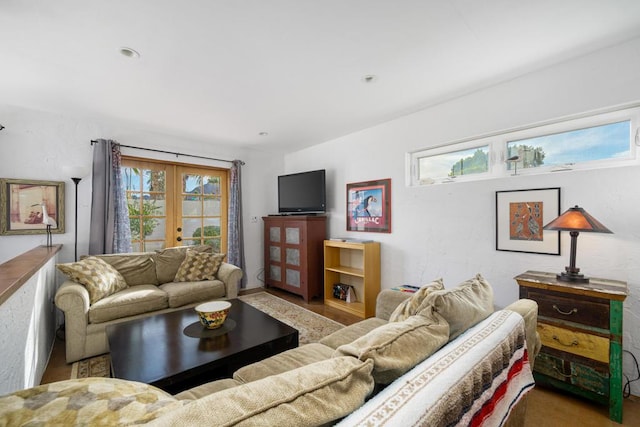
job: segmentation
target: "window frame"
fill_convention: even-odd
[[[421,186],[454,182],[464,182],[507,177],[517,175],[523,176],[565,171],[587,170],[604,168],[629,166],[638,164],[638,146],[640,146],[640,103],[629,106],[619,107],[607,110],[562,118],[552,121],[543,122],[477,137],[462,140],[429,148],[407,153],[406,160],[406,181],[408,186]],[[530,168],[518,168],[516,173],[512,170],[508,169],[506,161],[508,152],[507,145],[510,142],[583,129],[614,123],[623,121],[630,121],[629,156],[624,158],[615,158],[578,162],[568,165],[553,165]],[[455,152],[485,146],[489,147],[489,163],[488,172],[460,176],[453,178],[440,178],[432,182],[420,182],[419,177],[419,164],[421,158]]]

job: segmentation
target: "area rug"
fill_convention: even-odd
[[[344,325],[299,306],[265,292],[260,292],[237,297],[242,301],[294,328],[299,331],[299,345],[316,342],[328,335],[344,327]]]
[[[299,344],[301,345],[318,341],[324,337],[344,327],[344,325],[306,309],[265,292],[259,292],[238,297],[242,301],[296,329],[299,331]],[[75,362],[72,366],[71,379],[93,377],[110,377],[110,358],[109,353]]]
[[[110,377],[110,354],[105,354],[86,359],[73,363],[70,379],[93,377]]]

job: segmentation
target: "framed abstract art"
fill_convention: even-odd
[[[543,231],[544,226],[560,215],[560,187],[550,188],[504,191],[496,191],[496,250],[554,255],[560,255],[560,231]]]

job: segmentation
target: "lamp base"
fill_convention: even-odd
[[[558,281],[577,283],[589,283],[589,278],[584,276],[583,274],[580,274],[576,272],[562,272],[556,275]]]

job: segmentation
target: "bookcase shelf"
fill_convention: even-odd
[[[380,291],[380,246],[379,242],[360,243],[324,240],[324,299],[325,305],[342,310],[363,318],[375,316],[375,307],[377,295]],[[357,302],[347,302],[333,297],[333,286],[340,283],[352,286],[356,295]]]

